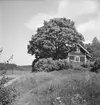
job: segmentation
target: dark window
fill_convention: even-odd
[[[69,56],[70,60],[74,60],[74,56]]]
[[[80,61],[80,57],[78,56],[76,56],[75,59],[76,62],[79,62]]]
[[[80,57],[80,61],[83,62],[85,61],[85,57]]]

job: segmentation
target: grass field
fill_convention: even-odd
[[[13,104],[14,105],[99,105],[100,101],[100,75],[95,73],[91,73],[87,71],[83,72],[78,72],[80,71],[75,72],[66,70],[62,71],[56,71],[48,73],[46,72],[30,73],[26,74],[22,76],[11,84],[11,85],[8,86],[15,86],[18,92],[19,90],[20,96],[18,96],[16,100]]]
[[[30,71],[26,70],[28,71],[22,70],[15,70],[11,71],[13,70],[8,70],[6,74],[7,75],[21,75],[26,74],[32,72]]]
[[[32,71],[24,70],[7,70],[6,75],[24,75],[31,72]],[[2,76],[2,70],[0,73]]]

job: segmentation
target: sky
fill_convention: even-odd
[[[64,17],[68,19],[71,19],[76,22],[75,23],[77,29],[84,37],[86,42],[91,42],[94,37],[97,37],[100,41],[100,0],[0,0],[0,49],[2,46],[3,50],[2,56],[0,56],[0,61],[1,61],[5,62],[12,54],[14,55],[12,60],[11,63],[14,63],[18,65],[30,65],[32,62],[34,58],[34,57],[27,53],[27,45],[29,44],[29,40],[31,40],[31,36],[35,34],[37,28],[43,25],[43,21],[46,20],[48,20],[54,18],[62,18]]]

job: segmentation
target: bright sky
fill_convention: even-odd
[[[1,0],[0,3],[0,47],[3,47],[3,53],[1,59],[7,60],[13,53],[14,57],[11,63],[15,63],[19,65],[26,65],[31,64],[34,57],[28,54],[27,52],[27,48],[28,42],[31,38],[31,37],[36,31],[37,27],[41,26],[44,20],[47,20],[51,18],[58,17],[63,17],[70,18],[75,21],[78,31],[83,34],[84,37],[87,42],[91,42],[91,40],[96,36],[99,40],[100,38],[100,1],[98,0],[17,0],[19,1],[15,0]]]

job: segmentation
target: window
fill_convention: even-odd
[[[70,60],[74,60],[74,56],[69,56]]]
[[[80,53],[80,48],[77,46],[76,52],[79,53]]]
[[[83,62],[85,62],[85,57],[80,57],[80,61]]]
[[[80,57],[79,56],[75,56],[75,62],[80,62]]]

